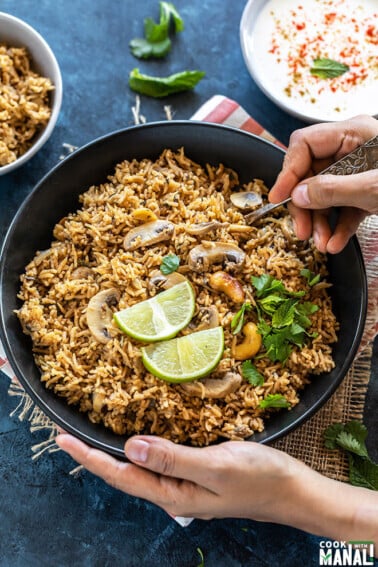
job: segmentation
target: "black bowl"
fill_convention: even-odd
[[[238,171],[242,184],[253,177],[262,178],[270,188],[281,168],[284,152],[276,146],[251,134],[225,126],[191,121],[168,121],[132,127],[107,135],[89,144],[68,157],[41,180],[19,209],[6,235],[1,254],[0,277],[1,338],[12,369],[31,398],[55,423],[90,444],[115,455],[122,456],[125,437],[118,436],[102,426],[92,424],[86,416],[44,387],[40,380],[40,373],[34,362],[30,338],[24,334],[14,311],[21,306],[17,296],[20,275],[37,250],[42,250],[50,245],[54,224],[68,213],[79,208],[78,196],[92,185],[104,182],[117,163],[125,159],[157,158],[164,148],[178,149],[183,145],[187,156],[200,163],[223,164]],[[267,421],[265,431],[250,438],[264,444],[283,436],[306,420],[325,403],[343,379],[354,358],[361,339],[366,314],[367,294],[366,274],[358,242],[355,236],[340,254],[328,257],[328,266],[333,286],[331,290],[335,313],[340,323],[339,339],[333,350],[336,366],[331,372],[318,376],[302,391],[300,403],[291,410],[277,413]]]

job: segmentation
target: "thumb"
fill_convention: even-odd
[[[343,175],[321,175],[310,178],[295,187],[292,193],[292,198],[293,204],[300,208],[313,209],[323,209],[335,206],[345,206],[358,208],[372,214],[378,212],[378,170],[371,170],[359,174]]]
[[[206,486],[209,475],[209,456],[207,453],[212,448],[195,448],[177,444],[162,438],[151,436],[136,436],[129,439],[125,445],[125,450],[126,456],[129,460],[142,467],[163,475],[191,481],[201,485]]]

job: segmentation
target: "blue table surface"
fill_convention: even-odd
[[[132,1],[128,0],[38,0],[2,0],[0,9],[25,20],[42,34],[55,53],[62,71],[64,90],[62,110],[52,137],[40,152],[21,169],[0,178],[1,240],[18,207],[34,186],[58,161],[65,143],[81,146],[104,134],[133,124],[132,107],[135,103],[135,94],[128,88],[128,73],[134,66],[148,74],[165,75],[185,69],[202,69],[207,77],[191,92],[175,95],[163,100],[141,97],[141,113],[150,121],[165,120],[164,105],[170,104],[175,119],[188,119],[198,107],[214,94],[223,94],[240,102],[265,128],[287,145],[291,131],[305,125],[278,108],[262,93],[250,77],[243,60],[239,40],[239,25],[245,1],[194,0],[174,2],[185,22],[185,31],[174,38],[172,52],[162,61],[138,61],[130,54],[128,44],[131,39],[143,35],[143,18],[150,16],[158,19],[159,5],[157,0]],[[31,461],[31,445],[46,438],[44,432],[31,434],[28,425],[9,415],[17,403],[7,395],[8,381],[3,374],[0,380],[0,567],[81,566],[193,567],[200,563],[199,547],[204,555],[206,567],[314,566],[319,564],[319,538],[288,527],[251,521],[230,519],[193,522],[188,528],[182,528],[162,511],[149,503],[120,493],[85,471],[76,478],[68,474],[75,464],[62,451]],[[377,435],[378,371],[374,364],[365,409],[365,419],[370,431],[369,446],[373,456],[377,458]],[[378,359],[378,343],[374,348],[374,361]]]

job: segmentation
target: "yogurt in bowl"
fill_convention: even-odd
[[[266,95],[288,112],[308,122],[341,120],[363,112],[372,115],[378,114],[378,6],[375,0],[354,1],[349,0],[250,0],[246,6],[241,22],[241,43],[244,59],[253,78]]]

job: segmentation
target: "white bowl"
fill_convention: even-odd
[[[0,44],[5,44],[12,47],[25,47],[32,59],[33,70],[42,76],[49,78],[52,82],[54,86],[54,90],[50,93],[51,111],[51,116],[46,126],[40,132],[37,136],[32,146],[21,156],[15,161],[0,167],[0,176],[10,172],[24,164],[43,146],[50,136],[56,124],[60,110],[62,101],[62,79],[60,69],[54,54],[48,44],[38,32],[25,22],[7,13],[0,12]]]
[[[327,0],[248,0],[244,9],[240,24],[240,39],[242,52],[248,71],[261,90],[278,106],[290,114],[307,122],[323,122],[343,120],[364,112],[376,116],[378,112],[378,85],[374,63],[378,56],[378,46],[372,42],[368,43],[361,37],[361,30],[367,26],[367,19],[374,25],[377,0],[366,0],[359,2],[352,0],[339,0],[333,3]],[[333,80],[317,78],[311,75],[311,67],[316,57],[332,59],[351,65],[350,72]],[[368,71],[366,80],[354,83],[352,87],[346,86],[361,70],[358,65],[359,59]],[[351,41],[351,36],[360,53],[359,57],[347,53]],[[332,8],[338,15],[331,24],[325,24],[327,14]],[[301,61],[298,67],[289,64],[290,61]],[[354,23],[361,22],[359,29]],[[297,68],[297,79],[293,74]]]

